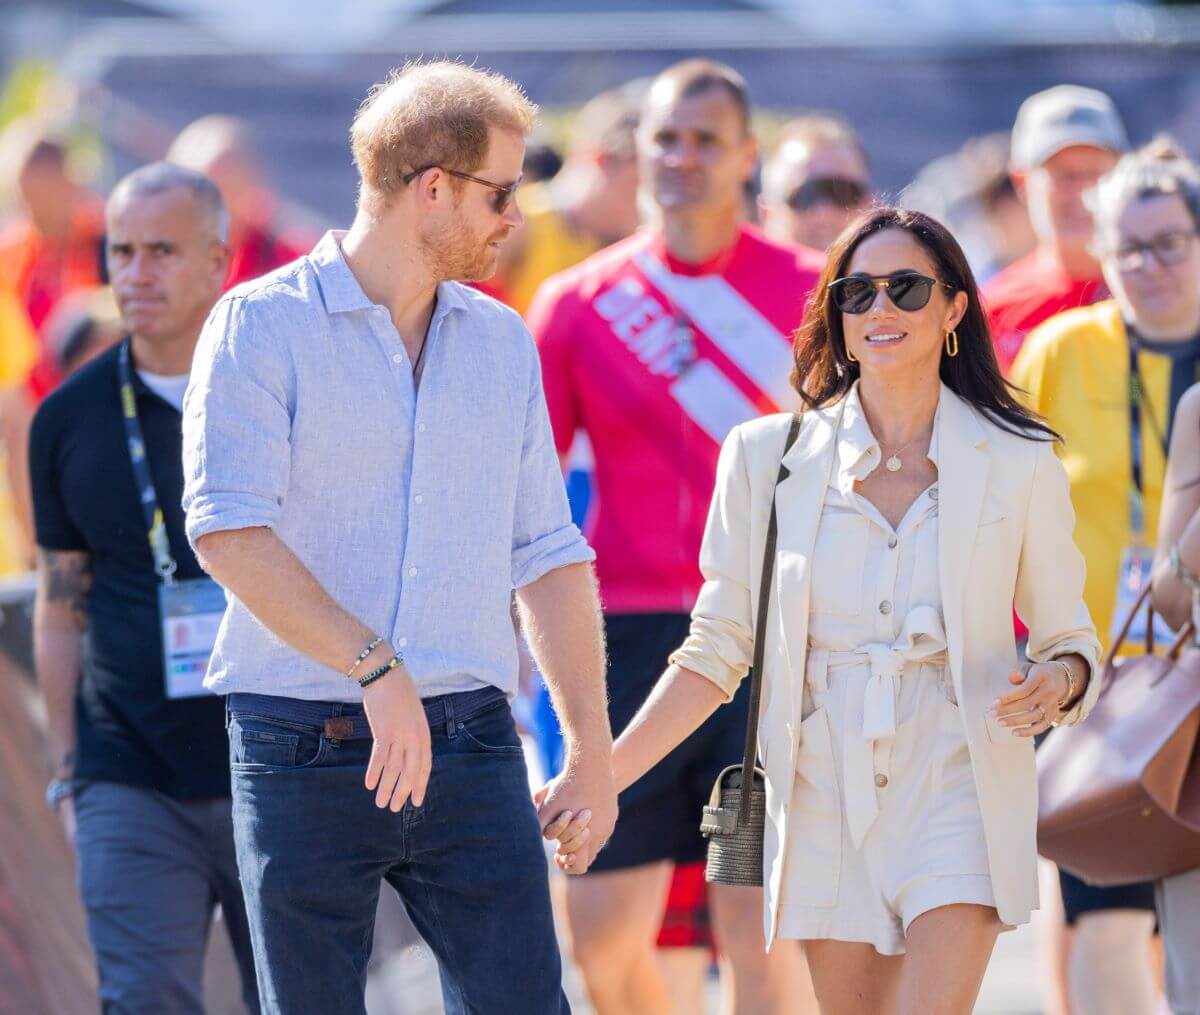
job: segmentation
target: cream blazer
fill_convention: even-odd
[[[1066,474],[1050,442],[1019,438],[993,424],[943,385],[938,416],[939,566],[949,663],[968,745],[984,825],[993,890],[1000,919],[1009,926],[1026,923],[1037,904],[1036,835],[1037,793],[1033,741],[1015,737],[985,714],[994,699],[1012,689],[1006,678],[1018,661],[1012,619],[1013,603],[1030,627],[1027,655],[1037,662],[1076,652],[1095,670],[1101,646],[1083,600],[1085,562],[1073,542],[1074,517]],[[759,755],[766,774],[767,814],[764,843],[765,931],[768,948],[776,936],[788,835],[805,833],[789,827],[788,814],[799,743],[807,644],[812,551],[834,457],[840,404],[805,413],[797,440],[783,462],[790,473],[777,488],[778,547],[764,653],[763,695],[759,721]],[[725,440],[699,562],[705,581],[693,612],[690,635],[671,660],[708,678],[730,698],[749,669],[770,502],[791,416],[779,413],[740,425]],[[1084,697],[1063,721],[1080,722],[1096,701],[1100,681],[1092,680]]]

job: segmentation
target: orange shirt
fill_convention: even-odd
[[[0,236],[0,286],[17,297],[34,328],[40,330],[63,296],[75,291],[96,287],[102,283],[104,222],[102,209],[98,202],[88,201],[77,212],[69,237],[62,243],[49,242],[30,222],[19,223]],[[40,401],[61,379],[43,347],[38,361],[31,371],[29,380],[32,393]]]

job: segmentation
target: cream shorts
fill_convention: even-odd
[[[982,821],[966,740],[948,671],[940,664],[909,664],[897,682],[895,734],[872,742],[861,740],[863,701],[871,670],[867,664],[831,665],[815,687],[811,675],[806,687],[796,778],[789,812],[788,847],[781,890],[779,936],[869,943],[883,955],[903,954],[908,926],[921,914],[941,906],[964,903],[995,907]],[[870,751],[877,813],[857,849],[847,820],[846,748]]]

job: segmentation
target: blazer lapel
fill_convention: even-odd
[[[973,409],[943,384],[939,406],[937,438],[939,509],[939,575],[951,670],[959,702],[964,701],[962,683],[963,650],[962,635],[967,574],[988,481],[989,457],[986,451],[987,431]]]
[[[803,673],[807,637],[811,560],[821,513],[820,509],[836,449],[836,437],[845,400],[834,405],[806,412],[796,443],[782,461],[790,473],[778,486],[775,493],[778,522],[778,541],[774,592],[778,603],[779,635],[792,693],[789,733],[794,739],[802,701]]]

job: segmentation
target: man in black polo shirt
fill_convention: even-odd
[[[202,972],[208,932],[215,906],[220,903],[241,968],[244,994],[251,1010],[257,1010],[252,959],[232,837],[229,764],[222,700],[199,689],[220,597],[214,598],[185,537],[182,508],[181,409],[195,344],[207,315],[220,294],[228,263],[227,221],[219,192],[207,177],[160,162],[137,171],[118,183],[107,205],[107,258],[110,277],[129,337],[74,376],[44,401],[33,422],[29,451],[40,573],[34,626],[38,677],[45,696],[54,775],[47,794],[76,840],[80,886],[99,969],[100,997],[105,1013],[203,1013]]]

